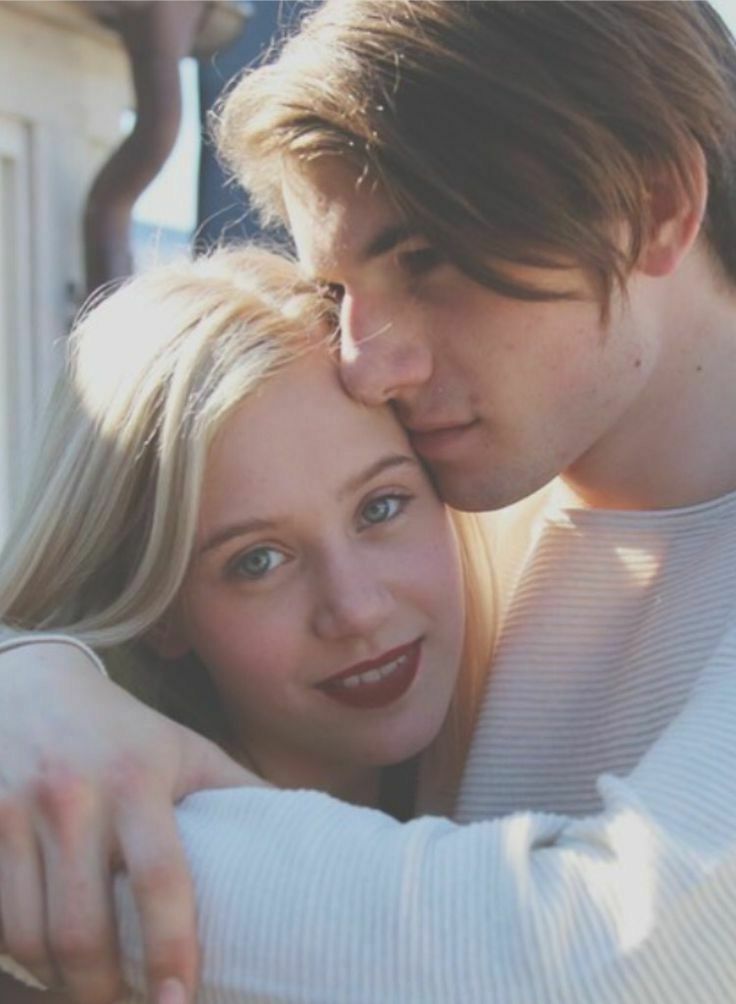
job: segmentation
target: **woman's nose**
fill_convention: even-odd
[[[315,585],[313,624],[315,632],[321,638],[332,640],[354,637],[369,638],[377,633],[390,615],[394,605],[390,588],[384,577],[373,569],[368,561],[357,552],[332,557],[323,565]]]

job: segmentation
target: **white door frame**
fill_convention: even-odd
[[[32,175],[30,130],[21,120],[0,114],[0,540],[5,535],[26,470],[34,418],[34,366],[36,353],[32,327],[33,275],[31,229],[32,213],[31,195]]]

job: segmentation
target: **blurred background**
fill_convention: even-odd
[[[255,59],[309,4],[292,0],[241,2],[230,0],[124,0],[117,2],[74,2],[70,0],[0,0],[0,541],[4,535],[26,471],[37,416],[46,401],[63,358],[65,334],[84,300],[96,289],[150,263],[184,253],[194,245],[255,235],[256,226],[243,193],[226,183],[207,138],[206,119],[227,81]]]
[[[4,535],[26,470],[36,419],[47,398],[63,356],[65,333],[83,301],[96,289],[152,263],[222,239],[235,240],[258,234],[245,195],[224,180],[207,137],[206,118],[229,79],[265,53],[271,42],[314,5],[306,0],[105,0],[0,0],[0,541]],[[736,27],[736,0],[713,0],[733,31]]]

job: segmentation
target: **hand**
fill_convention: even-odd
[[[192,885],[175,824],[173,803],[195,789],[258,783],[258,779],[229,759],[217,746],[151,710],[99,674],[89,658],[71,645],[48,643],[18,647],[0,655],[0,931],[7,952],[49,986],[61,985],[78,1004],[110,1004],[121,996],[122,987],[112,903],[112,869],[119,866],[129,873],[143,933],[149,994],[156,1004],[179,1004],[191,998],[196,984],[197,946]]]

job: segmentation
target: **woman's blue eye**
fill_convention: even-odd
[[[253,549],[240,556],[232,563],[231,568],[235,575],[247,579],[259,579],[272,571],[286,560],[282,553],[274,548],[262,546]]]
[[[370,525],[380,524],[389,521],[397,516],[405,506],[407,500],[404,496],[386,495],[371,500],[365,504],[361,511],[361,515],[364,522]]]

